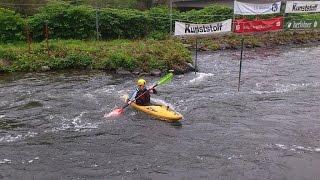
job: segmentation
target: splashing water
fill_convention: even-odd
[[[109,113],[107,115],[107,112],[104,116],[105,118],[114,117],[118,116],[123,113],[123,109],[122,108],[119,108],[115,109]]]

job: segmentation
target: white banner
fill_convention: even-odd
[[[258,4],[244,3],[236,1],[234,1],[234,14],[247,15],[254,15],[265,14],[269,14],[280,13],[281,3],[281,1],[273,3],[263,4]]]
[[[320,12],[320,1],[287,1],[285,13],[301,13],[316,12]]]
[[[175,22],[175,35],[194,35],[201,34],[201,35],[205,34],[209,34],[225,32],[230,32],[231,30],[232,19],[229,19],[225,21],[208,24],[194,24],[178,22]]]

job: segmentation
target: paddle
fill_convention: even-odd
[[[135,101],[142,96],[147,92],[155,88],[156,86],[165,84],[172,80],[173,76],[173,73],[169,73],[163,77],[154,85],[142,94],[136,98],[132,101],[130,102],[134,102]],[[124,112],[124,109],[130,105],[128,102],[123,106],[124,107],[114,109],[114,110],[104,117],[106,117],[117,116]]]

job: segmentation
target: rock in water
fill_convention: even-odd
[[[48,66],[42,66],[41,69],[41,71],[50,71],[50,67]]]
[[[121,69],[117,69],[119,70],[116,70],[116,74],[123,75],[131,75],[131,72],[126,70]]]
[[[156,69],[157,70],[153,70],[150,72],[151,76],[155,76],[160,77],[162,73],[160,70]]]

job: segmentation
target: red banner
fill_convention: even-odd
[[[282,29],[283,25],[283,17],[277,17],[275,18],[268,19],[262,20],[255,20],[239,19],[235,20],[235,33],[241,33],[260,32],[273,31]]]

